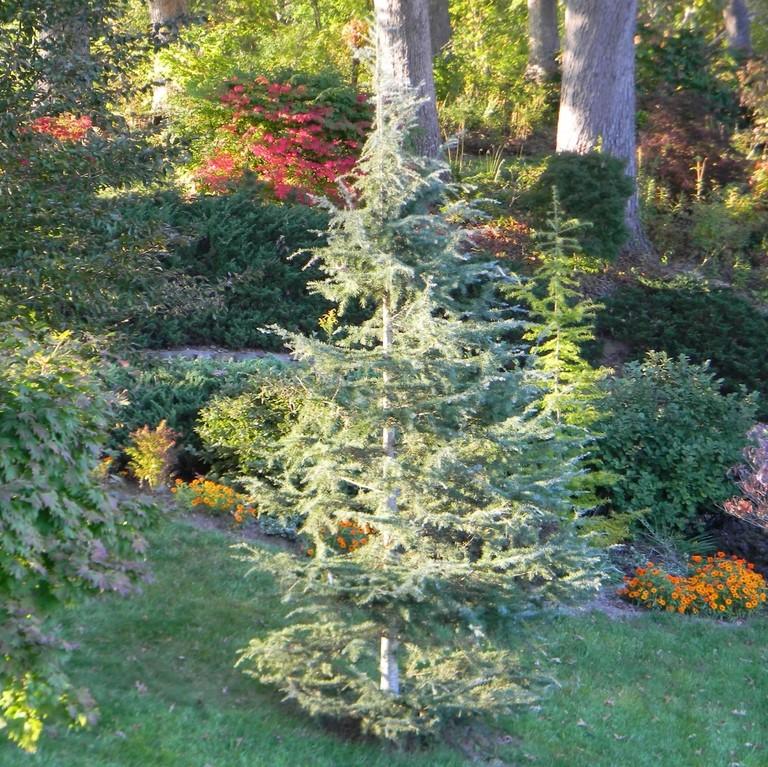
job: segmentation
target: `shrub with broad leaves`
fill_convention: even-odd
[[[216,139],[195,172],[198,183],[205,191],[224,192],[250,171],[264,185],[266,195],[281,200],[309,201],[312,195],[335,195],[336,180],[353,170],[371,118],[367,97],[348,88],[323,89],[311,78],[295,76],[271,79],[262,75],[242,81],[233,76],[220,98],[220,119]]]
[[[728,470],[738,461],[746,441],[746,435],[755,420],[755,398],[742,390],[726,395],[708,365],[695,365],[682,355],[676,359],[658,352],[650,352],[643,361],[626,364],[622,378],[606,380],[606,401],[612,408],[597,421],[596,451],[612,479],[603,489],[611,508],[618,513],[648,511],[642,518],[653,531],[661,533],[688,533],[702,525],[703,514],[723,503],[732,493],[732,486],[727,477]]]
[[[59,666],[59,656],[68,646],[57,634],[44,628],[43,621],[55,604],[68,604],[81,594],[108,591],[128,593],[145,570],[143,553],[146,545],[140,531],[149,521],[145,509],[115,502],[98,481],[98,466],[112,412],[112,400],[96,379],[87,349],[67,333],[52,334],[26,328],[16,322],[0,325],[0,475],[0,658],[0,729],[26,749],[33,750],[46,719],[55,718],[81,726],[92,720],[95,711],[88,695],[74,690]]]

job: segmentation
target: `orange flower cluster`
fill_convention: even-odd
[[[346,553],[350,553],[360,548],[369,542],[369,536],[375,535],[377,531],[371,525],[359,525],[355,522],[351,520],[342,520],[338,526],[338,530],[333,542],[334,546]]]
[[[637,569],[634,576],[625,578],[625,585],[620,594],[630,600],[650,609],[659,609],[671,612],[716,615],[720,617],[730,617],[745,614],[763,605],[768,598],[768,585],[762,575],[754,571],[754,565],[734,556],[728,556],[723,552],[718,552],[716,556],[703,557],[699,555],[692,556],[689,563],[690,573],[686,576],[671,575],[649,561],[645,567]]]
[[[378,531],[372,526],[367,524],[361,525],[351,520],[343,520],[338,523],[338,530],[334,533],[328,532],[328,542],[333,549],[340,553],[351,553],[368,544],[371,535],[377,535]],[[315,553],[315,548],[310,547],[306,551],[307,556],[313,557]]]
[[[87,116],[77,117],[70,113],[65,113],[54,117],[46,116],[35,119],[30,126],[30,130],[37,133],[48,135],[60,141],[81,141],[93,125],[91,118]]]
[[[208,480],[203,477],[198,477],[188,484],[177,478],[174,486],[171,490],[183,504],[195,509],[202,507],[217,514],[231,514],[235,522],[240,524],[249,516],[255,517],[257,513],[253,507],[245,503],[243,495],[228,486]]]

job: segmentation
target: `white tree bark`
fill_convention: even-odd
[[[432,64],[428,0],[374,0],[376,32],[378,90],[380,94],[395,90],[410,90],[417,93],[423,100],[418,112],[418,127],[414,135],[414,143],[418,152],[427,157],[436,157],[440,147],[440,138]]]
[[[166,45],[175,40],[189,13],[188,0],[148,0],[153,39],[160,45]],[[168,107],[168,93],[169,83],[157,56],[153,68],[153,82],[152,113],[156,119],[162,118]]]
[[[557,152],[570,151],[582,154],[598,148],[626,162],[626,173],[635,182],[637,173],[636,152],[635,58],[634,43],[638,0],[566,0],[566,8],[562,82],[557,137]],[[630,233],[630,250],[648,250],[640,221],[638,196],[636,190],[627,205],[626,220]]]
[[[751,23],[748,5],[746,0],[728,0],[723,10],[723,15],[729,47],[734,54],[746,57],[752,55],[751,29]]]
[[[429,12],[430,34],[432,53],[433,57],[438,55],[441,51],[451,40],[452,32],[448,0],[429,0]]]
[[[544,82],[552,79],[557,75],[558,69],[557,59],[560,49],[557,0],[528,0],[528,30],[529,52],[528,65],[526,73],[529,78],[537,82]]]
[[[398,643],[393,631],[391,631],[381,636],[380,653],[380,690],[394,696],[399,695],[400,691],[399,674],[399,670],[396,655]]]
[[[398,644],[396,630],[393,626],[381,635],[379,663],[380,677],[380,691],[395,695],[399,695],[399,669],[396,651]],[[385,420],[382,432],[382,445],[384,456],[383,473],[385,480],[396,455],[396,432],[393,424]],[[390,351],[394,340],[390,301],[390,294],[388,289],[382,304],[382,349],[386,356]],[[383,377],[382,411],[386,414],[390,405],[388,393],[389,375],[386,371]],[[387,499],[388,510],[393,514],[397,514],[397,493],[392,491]]]

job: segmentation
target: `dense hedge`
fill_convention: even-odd
[[[597,328],[601,336],[613,338],[629,346],[631,358],[639,358],[648,350],[666,351],[670,356],[686,355],[696,362],[711,361],[712,369],[722,380],[725,392],[735,392],[741,386],[759,393],[758,413],[761,418],[768,418],[768,355],[766,349],[768,334],[768,318],[730,289],[711,289],[700,283],[684,282],[665,286],[635,285],[623,287],[604,301],[604,308],[598,313]]]
[[[178,239],[168,258],[166,267],[217,285],[221,288],[221,304],[167,317],[149,315],[137,321],[132,331],[143,345],[155,348],[185,344],[216,344],[231,348],[256,347],[275,349],[280,347],[279,339],[264,331],[265,326],[276,324],[289,329],[310,332],[317,327],[317,320],[329,307],[324,300],[307,292],[307,281],[317,275],[311,270],[304,270],[308,257],[299,255],[292,257],[297,250],[317,245],[327,224],[327,216],[322,210],[301,205],[265,204],[254,199],[247,190],[227,196],[203,196],[178,206],[171,212],[169,224],[185,236]]]
[[[549,157],[544,171],[530,190],[523,195],[521,203],[530,210],[535,228],[544,229],[551,212],[553,188],[556,188],[563,213],[567,218],[573,218],[592,225],[578,234],[579,241],[585,254],[594,258],[610,261],[616,258],[628,237],[628,231],[624,221],[626,204],[634,189],[633,182],[626,176],[625,165],[622,161],[603,153],[593,152],[583,155],[570,152],[562,152]]]

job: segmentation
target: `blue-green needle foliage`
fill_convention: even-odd
[[[493,642],[504,616],[594,585],[594,561],[572,529],[567,487],[573,475],[572,446],[557,437],[552,418],[531,406],[539,395],[515,362],[522,351],[505,341],[513,324],[493,303],[493,264],[479,264],[466,256],[459,223],[469,212],[453,202],[444,164],[413,158],[403,149],[414,119],[414,102],[398,95],[386,100],[365,150],[347,207],[333,210],[328,243],[313,255],[325,278],[313,288],[343,310],[359,302],[371,309],[370,319],[357,326],[342,324],[324,338],[285,334],[290,347],[308,366],[297,373],[306,394],[305,408],[279,445],[285,473],[277,487],[253,484],[262,509],[302,516],[307,556],[284,555],[269,564],[284,579],[285,599],[294,605],[285,626],[250,642],[239,663],[261,681],[278,687],[314,715],[357,720],[364,730],[392,739],[434,732],[447,721],[479,714],[497,715],[531,700],[543,671],[528,672],[535,659]],[[398,644],[399,692],[381,691],[377,666],[381,635]],[[354,547],[339,533],[349,521],[365,533]]]

